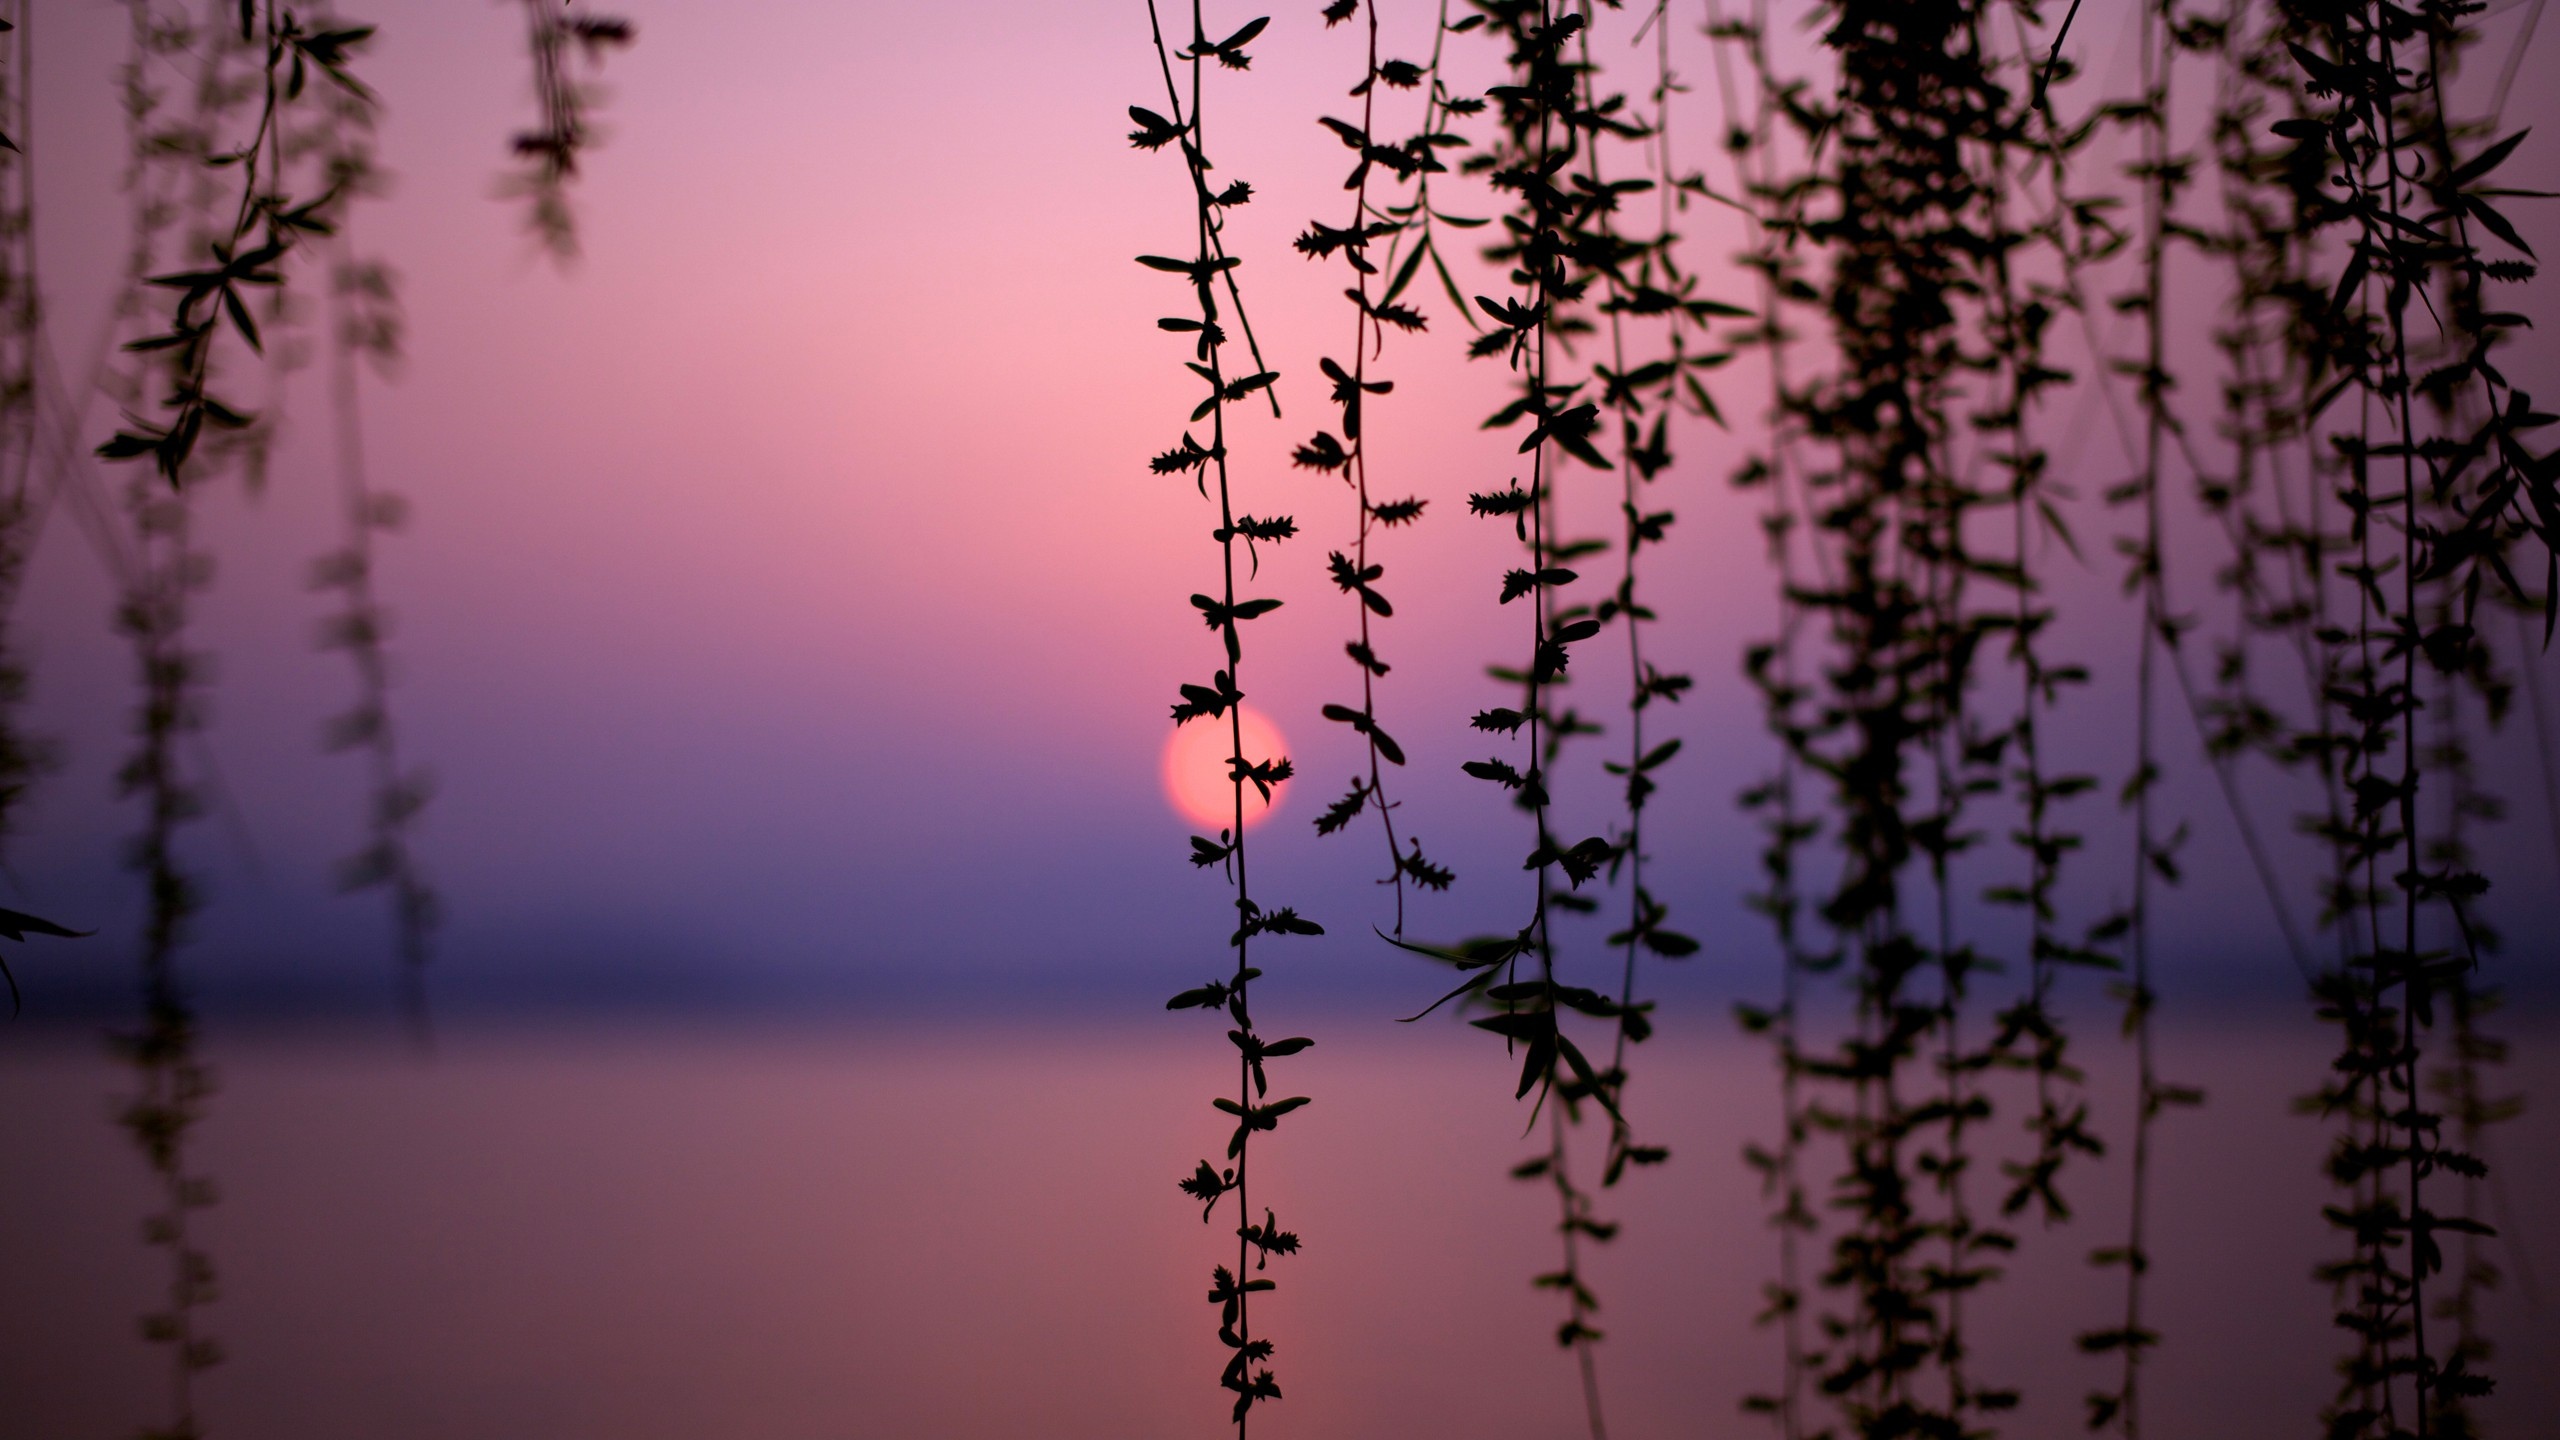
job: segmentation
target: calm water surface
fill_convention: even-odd
[[[426,1062],[395,1044],[328,1030],[213,1031],[206,1046],[222,1085],[193,1153],[222,1191],[203,1226],[221,1281],[205,1324],[230,1357],[201,1381],[201,1414],[212,1440],[957,1436],[1178,1437],[1223,1430],[1207,1270],[1233,1252],[1172,1187],[1226,1132],[1206,1098],[1234,1073],[1213,1027],[1165,1023],[463,1030]],[[1286,1072],[1290,1089],[1316,1097],[1259,1156],[1254,1197],[1307,1239],[1255,1324],[1276,1339],[1286,1402],[1256,1419],[1257,1436],[1574,1437],[1582,1424],[1573,1369],[1551,1342],[1555,1306],[1525,1282],[1554,1259],[1551,1198],[1503,1173],[1528,1151],[1501,1050],[1482,1036],[1341,1016],[1303,1025],[1320,1043]],[[2335,1248],[2317,1217],[2323,1132],[2287,1106],[2321,1071],[2326,1039],[2306,1021],[2173,1034],[2162,1069],[2211,1090],[2211,1108],[2162,1127],[2152,1435],[2312,1435],[2337,1345],[2311,1266]],[[165,1255],[139,1242],[150,1197],[142,1162],[110,1117],[131,1082],[94,1036],[22,1029],[0,1045],[0,1437],[126,1437],[163,1418],[164,1363],[137,1328],[166,1287]],[[1775,1099],[1767,1051],[1724,1034],[1671,1032],[1643,1049],[1629,1104],[1675,1159],[1606,1198],[1627,1232],[1592,1265],[1609,1337],[1599,1356],[1614,1436],[1765,1435],[1735,1402],[1775,1378],[1776,1341],[1749,1324],[1775,1252],[1738,1147],[1771,1131]],[[2112,1156],[2076,1177],[2082,1224],[2027,1234],[2013,1277],[1970,1309],[1982,1377],[2029,1393],[2012,1435],[2077,1435],[2080,1394],[2104,1376],[2071,1342],[2121,1302],[2081,1261],[2120,1233],[2122,1161]],[[2538,1105],[2500,1139],[2511,1280],[2490,1308],[2501,1344],[2495,1434],[2560,1435],[2560,1206],[2549,1044],[2520,1044],[2508,1077]],[[2121,1136],[2125,1076],[2096,1025],[2085,1045],[2109,1134]]]

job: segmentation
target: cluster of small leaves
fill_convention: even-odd
[[[1392,305],[1410,290],[1423,265],[1428,264],[1458,318],[1474,329],[1474,311],[1449,268],[1439,244],[1438,226],[1470,231],[1491,223],[1487,217],[1458,215],[1440,210],[1432,196],[1433,177],[1449,173],[1439,152],[1467,149],[1468,141],[1451,127],[1486,110],[1485,98],[1452,92],[1442,73],[1442,54],[1448,37],[1480,29],[1486,17],[1472,14],[1451,21],[1448,0],[1438,0],[1432,48],[1427,64],[1393,60],[1380,62],[1377,78],[1392,88],[1420,88],[1425,101],[1420,127],[1400,145],[1380,149],[1402,152],[1397,158],[1375,160],[1413,188],[1409,200],[1380,206],[1382,220],[1397,227],[1386,235],[1386,253],[1380,272],[1390,276],[1385,301]],[[1332,0],[1323,13],[1329,25],[1353,17],[1364,0]],[[1358,146],[1367,161],[1369,140]]]
[[[1393,381],[1369,379],[1369,362],[1382,352],[1387,328],[1419,333],[1428,327],[1422,312],[1402,300],[1428,247],[1415,244],[1382,292],[1372,293],[1382,271],[1371,248],[1415,226],[1371,196],[1381,171],[1403,183],[1447,170],[1436,152],[1463,141],[1426,129],[1396,144],[1382,144],[1373,135],[1379,90],[1413,90],[1427,85],[1435,98],[1440,92],[1436,46],[1430,67],[1379,56],[1376,5],[1357,1],[1325,10],[1327,28],[1365,13],[1367,34],[1365,73],[1349,94],[1361,103],[1357,121],[1322,116],[1320,122],[1356,155],[1342,188],[1352,195],[1351,213],[1343,227],[1312,219],[1294,246],[1312,259],[1340,256],[1353,272],[1354,283],[1343,292],[1355,311],[1350,367],[1328,356],[1320,361],[1339,414],[1338,430],[1320,430],[1293,454],[1297,466],[1342,477],[1358,509],[1352,546],[1327,556],[1333,583],[1353,601],[1359,631],[1344,647],[1360,674],[1359,704],[1327,703],[1322,716],[1349,727],[1366,741],[1367,767],[1314,821],[1319,835],[1340,832],[1367,809],[1380,819],[1395,899],[1395,934],[1404,932],[1406,880],[1439,891],[1454,883],[1454,872],[1426,858],[1417,837],[1400,843],[1383,767],[1405,765],[1405,752],[1377,719],[1376,682],[1392,670],[1377,651],[1372,621],[1393,615],[1392,605],[1378,587],[1386,568],[1370,559],[1371,539],[1381,527],[1402,527],[1418,521],[1429,503],[1418,496],[1380,502],[1372,493],[1364,417],[1369,397],[1391,392]]]
[[[270,1],[247,0],[239,7],[236,41],[258,64],[256,124],[245,138],[222,143],[206,125],[189,137],[205,166],[237,176],[237,198],[229,216],[215,221],[187,262],[193,267],[147,276],[147,284],[178,296],[165,328],[125,343],[126,351],[157,358],[166,373],[166,394],[155,402],[161,419],[128,412],[123,427],[97,449],[102,458],[130,461],[147,457],[171,489],[183,488],[189,464],[207,430],[242,432],[256,424],[255,414],[224,401],[212,391],[217,345],[226,332],[263,357],[266,345],[253,305],[258,293],[283,286],[287,259],[308,238],[334,234],[352,187],[332,178],[299,196],[289,192],[284,141],[289,107],[317,102],[312,87],[330,88],[368,109],[373,97],[349,68],[373,27],[310,22]],[[200,40],[236,43],[225,16],[225,23],[208,27]],[[137,0],[137,26],[167,24]]]
[[[1227,212],[1252,198],[1246,181],[1213,189],[1202,121],[1204,60],[1235,71],[1250,68],[1248,46],[1268,25],[1260,17],[1213,41],[1193,0],[1189,44],[1170,50],[1151,0],[1148,10],[1169,113],[1131,106],[1131,145],[1147,152],[1178,146],[1194,203],[1195,249],[1191,259],[1141,255],[1138,264],[1188,281],[1195,313],[1159,319],[1159,330],[1195,336],[1188,367],[1207,387],[1188,423],[1209,422],[1206,445],[1188,431],[1150,467],[1159,475],[1197,472],[1194,486],[1205,499],[1214,477],[1222,583],[1218,595],[1194,594],[1189,602],[1219,636],[1225,664],[1207,685],[1183,684],[1173,722],[1226,720],[1234,821],[1215,838],[1193,836],[1191,860],[1199,868],[1218,867],[1233,884],[1238,923],[1227,941],[1235,956],[1232,974],[1171,997],[1167,1009],[1198,1009],[1225,1017],[1238,1058],[1238,1093],[1211,1102],[1234,1122],[1222,1165],[1204,1159],[1178,1185],[1210,1221],[1222,1200],[1233,1194],[1237,1241],[1234,1267],[1217,1266],[1208,1298],[1219,1310],[1218,1338],[1229,1354],[1218,1383],[1233,1396],[1231,1418],[1242,1436],[1254,1406],[1282,1396],[1269,1364],[1275,1345],[1251,1330],[1251,1296],[1277,1286],[1262,1274],[1272,1256],[1297,1253],[1299,1236],[1282,1228],[1267,1207],[1259,1224],[1252,1220],[1248,1185],[1253,1136],[1278,1129],[1282,1118],[1310,1102],[1303,1095],[1271,1099],[1268,1063],[1304,1051],[1313,1042],[1303,1036],[1268,1041],[1257,1030],[1250,1006],[1250,984],[1264,972],[1251,963],[1252,941],[1261,936],[1321,935],[1321,927],[1287,907],[1265,909],[1250,893],[1245,827],[1248,784],[1267,802],[1294,771],[1285,756],[1251,761],[1243,754],[1242,626],[1280,607],[1276,598],[1238,598],[1237,547],[1282,542],[1297,532],[1294,519],[1239,516],[1234,509],[1228,462],[1227,407],[1261,392],[1272,398],[1277,374],[1263,367],[1256,351],[1252,373],[1232,378],[1224,367],[1229,343],[1218,295],[1222,283],[1251,345],[1234,276],[1239,260],[1225,253],[1222,234]],[[1188,101],[1176,80],[1175,61],[1188,68]]]
[[[220,1346],[202,1333],[201,1307],[215,1297],[210,1260],[189,1238],[186,1216],[212,1202],[211,1184],[189,1171],[184,1144],[211,1091],[210,1080],[193,1054],[194,1027],[176,975],[176,954],[201,900],[199,886],[181,862],[177,844],[181,828],[203,811],[198,789],[180,772],[179,743],[202,724],[196,686],[202,663],[184,646],[189,591],[201,584],[209,569],[188,542],[188,499],[136,483],[137,538],[150,566],[119,604],[118,619],[140,662],[143,701],[137,718],[139,745],[118,774],[119,791],[145,803],[145,822],[128,851],[128,863],[144,882],[147,898],[142,955],[146,1000],[143,1028],[124,1044],[143,1086],[121,1117],[163,1191],[163,1207],[146,1225],[146,1242],[168,1250],[171,1272],[167,1305],[143,1318],[144,1337],[169,1347],[173,1412],[167,1424],[146,1433],[155,1440],[193,1440],[197,1436],[193,1377],[221,1359]]]
[[[521,167],[508,181],[507,191],[528,198],[527,225],[544,251],[565,262],[578,254],[576,217],[567,195],[570,182],[576,177],[581,154],[595,140],[590,115],[599,98],[592,82],[580,78],[572,67],[581,59],[589,70],[598,69],[609,52],[632,45],[636,29],[627,19],[586,14],[574,8],[577,0],[522,0],[528,25],[528,42],[540,115],[538,127],[515,134],[511,148]]]

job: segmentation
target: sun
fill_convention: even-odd
[[[1199,719],[1177,727],[1163,751],[1162,774],[1167,797],[1174,809],[1188,821],[1213,830],[1233,828],[1235,821],[1234,794],[1229,772],[1231,730],[1227,717]],[[1238,706],[1242,753],[1249,764],[1280,758],[1287,753],[1284,740],[1272,723],[1253,708]],[[1244,822],[1250,827],[1269,813],[1285,792],[1285,784],[1274,787],[1269,803],[1249,781],[1244,788]]]

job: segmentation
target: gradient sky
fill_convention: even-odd
[[[413,498],[416,521],[382,556],[407,746],[439,779],[422,855],[450,907],[435,982],[448,993],[749,995],[812,989],[984,999],[1186,983],[1221,967],[1226,892],[1192,868],[1157,775],[1173,688],[1217,664],[1186,594],[1215,584],[1214,511],[1143,463],[1175,438],[1197,388],[1152,318],[1183,309],[1181,283],[1129,263],[1188,243],[1188,198],[1177,161],[1127,147],[1125,106],[1162,101],[1139,5],[626,4],[640,42],[610,62],[603,137],[576,192],[586,254],[564,274],[539,258],[494,186],[532,102],[515,7],[416,0],[347,7],[383,28],[361,71],[387,100],[381,147],[397,188],[357,214],[356,236],[400,270],[410,327],[406,365],[365,399],[377,482]],[[1348,340],[1341,271],[1286,249],[1311,212],[1339,221],[1341,148],[1313,122],[1357,75],[1357,43],[1301,3],[1276,16],[1249,74],[1214,77],[1211,153],[1260,192],[1230,235],[1290,416],[1239,420],[1243,508],[1296,513],[1307,535],[1265,558],[1263,589],[1288,605],[1252,629],[1246,686],[1294,744],[1305,791],[1257,835],[1257,888],[1334,930],[1298,953],[1330,986],[1418,993],[1430,980],[1364,933],[1386,916],[1374,831],[1318,842],[1305,825],[1356,764],[1348,732],[1315,716],[1356,684],[1339,648],[1355,617],[1321,577],[1324,550],[1348,541],[1352,504],[1334,482],[1286,467],[1286,446],[1331,420],[1313,363]],[[336,526],[322,396],[311,371],[286,385],[287,449],[263,498],[224,481],[203,502],[220,570],[199,634],[219,659],[213,710],[221,812],[189,837],[215,895],[188,966],[208,987],[374,995],[389,967],[378,897],[334,898],[327,868],[357,843],[360,765],[317,750],[318,726],[350,693],[344,660],[309,643],[322,606],[300,579]],[[1414,930],[1446,937],[1516,925],[1521,822],[1455,765],[1480,750],[1463,717],[1501,697],[1480,669],[1517,648],[1492,588],[1516,552],[1506,528],[1464,516],[1463,495],[1509,478],[1511,442],[1475,428],[1503,396],[1499,366],[1467,363],[1443,301],[1429,336],[1395,338],[1379,368],[1399,389],[1371,410],[1376,488],[1434,499],[1422,525],[1386,535],[1383,718],[1414,754],[1402,820],[1462,881],[1415,908]],[[1699,983],[1739,991],[1769,984],[1768,943],[1740,904],[1758,842],[1730,802],[1770,759],[1737,658],[1774,612],[1752,507],[1724,484],[1747,439],[1693,427],[1656,494],[1683,517],[1652,568],[1660,659],[1700,680],[1665,729],[1690,741],[1655,805],[1656,887],[1710,947]],[[37,678],[30,718],[63,752],[10,856],[18,903],[107,931],[100,943],[25,953],[31,1005],[120,979],[134,893],[114,857],[138,817],[110,797],[131,697],[104,572],[65,514],[54,517],[19,605]],[[118,11],[99,2],[46,11],[36,142],[50,315],[67,370],[93,351],[116,247]],[[2170,963],[2281,986],[2287,972],[2208,788],[2179,787],[2200,836]],[[2102,685],[2061,732],[2092,768],[2122,771],[2122,707]],[[1701,155],[1718,123],[1705,52],[1690,24],[1678,134]],[[2101,421],[2083,405],[2055,441],[2087,492],[2115,478]],[[1730,222],[1701,207],[1694,250],[1710,293],[1743,301]],[[2132,55],[2092,12],[2083,64],[2120,84]],[[2120,657],[2131,619],[2104,608],[2066,639]],[[2528,810],[2510,857],[2547,875],[2548,845]],[[1600,814],[1599,746],[1566,806]],[[2121,867],[2100,845],[2082,882],[2096,905]],[[1739,419],[1760,381],[1737,365],[1721,389]],[[2065,578],[2065,597],[2106,597],[2112,579]],[[1419,55],[1425,35],[1388,33],[1386,53]]]

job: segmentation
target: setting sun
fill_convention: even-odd
[[[1163,753],[1162,770],[1166,793],[1175,810],[1189,821],[1202,826],[1231,829],[1235,822],[1235,800],[1228,764],[1232,734],[1228,721],[1224,717],[1194,721],[1176,728]],[[1265,717],[1251,707],[1240,707],[1241,751],[1249,764],[1278,759],[1287,753],[1281,734]],[[1276,786],[1268,803],[1250,783],[1244,789],[1244,821],[1250,826],[1269,812],[1285,792],[1285,786]]]

